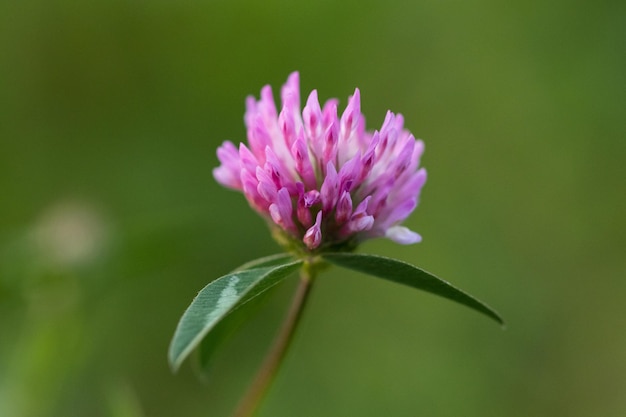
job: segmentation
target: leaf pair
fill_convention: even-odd
[[[303,260],[297,260],[288,255],[275,255],[256,260],[243,265],[236,270],[210,283],[199,292],[185,312],[179,322],[169,349],[169,362],[173,370],[177,370],[186,357],[207,337],[206,344],[209,354],[218,345],[227,332],[218,325],[230,314],[269,289],[300,268],[303,264]],[[335,265],[402,284],[441,296],[465,305],[490,317],[503,325],[503,319],[490,307],[447,282],[421,269],[402,261],[374,255],[345,253],[329,253],[321,255],[322,260]]]

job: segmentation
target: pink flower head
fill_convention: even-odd
[[[216,152],[221,164],[214,172],[215,179],[223,185],[243,192],[250,205],[264,217],[277,232],[282,242],[287,242],[300,251],[311,252],[342,248],[350,249],[365,239],[383,236],[402,244],[418,243],[421,239],[418,234],[400,225],[417,206],[420,192],[426,180],[426,170],[418,166],[425,145],[405,129],[403,116],[388,111],[380,131],[369,132],[365,131],[365,120],[360,108],[360,91],[356,89],[340,117],[337,112],[337,100],[330,99],[321,108],[315,89],[311,92],[301,112],[300,104],[299,73],[293,72],[281,90],[282,109],[278,113],[270,86],[265,86],[258,101],[250,95],[246,102],[245,122],[247,129],[248,146],[242,143],[237,147],[227,140]]]

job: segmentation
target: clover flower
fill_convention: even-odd
[[[224,186],[243,192],[250,205],[266,219],[281,242],[293,249],[309,253],[330,250],[349,250],[364,240],[377,237],[386,237],[400,244],[418,243],[421,239],[418,234],[400,225],[417,206],[421,190],[426,180],[426,170],[418,167],[425,145],[404,128],[404,117],[388,111],[380,130],[369,132],[365,130],[365,119],[360,110],[360,92],[356,88],[340,118],[337,112],[338,100],[330,99],[321,108],[316,89],[311,92],[302,111],[300,102],[299,73],[293,72],[281,90],[282,109],[278,114],[270,85],[262,87],[260,101],[251,96],[246,99],[245,124],[247,128],[248,146],[240,142],[239,147],[227,140],[216,151],[221,165],[213,170],[215,179]]]
[[[301,276],[284,319],[255,377],[231,417],[253,417],[270,386],[289,347],[318,274],[331,265],[383,279],[444,297],[478,311],[504,325],[503,320],[495,310],[449,283],[416,266],[392,258],[350,252],[363,240],[383,236],[402,244],[419,243],[421,236],[400,225],[417,206],[420,193],[426,179],[426,171],[418,166],[425,145],[405,129],[403,116],[388,111],[380,131],[367,132],[360,108],[360,92],[356,88],[340,118],[337,112],[338,100],[330,99],[321,107],[315,89],[311,92],[303,109],[300,108],[299,73],[293,72],[281,90],[282,108],[278,114],[270,86],[262,88],[260,100],[248,96],[245,116],[248,144],[225,142],[216,150],[221,165],[213,170],[218,183],[242,192],[250,205],[266,219],[276,239],[291,253],[271,255],[251,261],[208,283],[195,297],[179,321],[168,352],[169,363],[175,371],[194,349],[198,350],[200,373],[206,373],[214,348],[223,340],[224,332],[218,331],[235,310],[247,308],[250,301],[297,271]]]

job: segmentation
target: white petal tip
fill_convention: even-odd
[[[407,228],[402,226],[392,226],[385,232],[385,236],[391,240],[397,243],[405,245],[417,243],[421,242],[422,238],[418,233],[414,232]]]

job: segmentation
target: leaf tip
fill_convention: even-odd
[[[179,371],[182,364],[187,356],[186,352],[184,351],[181,352],[179,348],[175,343],[178,332],[176,332],[171,342],[168,352],[167,358],[169,367],[172,373],[175,374]]]
[[[177,373],[180,367],[180,363],[176,358],[174,353],[173,352],[171,348],[168,354],[168,362],[170,370],[173,374]]]
[[[497,311],[485,304],[481,302],[480,302],[483,306],[486,309],[481,311],[483,313],[497,322],[500,326],[502,330],[506,330],[507,328],[507,324],[502,317]]]

